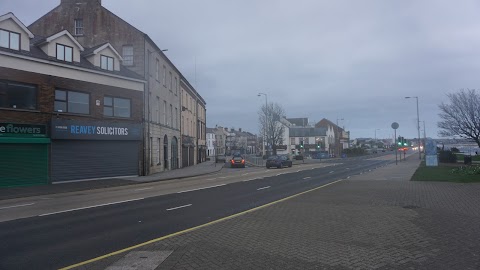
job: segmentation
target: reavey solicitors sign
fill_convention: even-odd
[[[43,125],[19,124],[13,123],[0,123],[0,137],[46,137],[46,127],[47,126]]]
[[[52,128],[51,139],[66,139],[89,140],[141,140],[142,128],[141,124],[129,123],[111,123],[96,121],[84,121],[68,120],[54,119],[52,122]]]

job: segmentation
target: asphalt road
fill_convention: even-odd
[[[254,178],[237,173],[238,178],[242,177],[243,181],[221,184],[215,187],[190,191],[186,190],[171,194],[149,197],[137,200],[98,207],[44,215],[13,220],[0,223],[0,269],[55,269],[67,266],[153,239],[199,225],[280,199],[333,181],[376,168],[391,162],[391,159],[381,159],[355,158],[342,160],[342,164],[305,170],[272,169],[263,175],[259,174]]]

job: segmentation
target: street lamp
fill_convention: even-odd
[[[265,105],[266,103],[265,112],[265,117],[264,134],[264,140],[262,145],[263,151],[263,155],[266,156],[266,151],[265,146],[267,138],[267,134],[266,132],[268,125],[268,120],[267,116],[268,110],[268,103],[267,94],[265,93],[258,93],[258,95],[256,96],[261,97],[259,96],[264,95],[265,97]]]
[[[375,129],[375,138],[374,141],[376,146],[377,144],[377,140],[376,131],[381,129]]]
[[[418,134],[418,138],[419,146],[418,144],[419,150],[419,158],[421,161],[421,156],[420,145],[421,147],[420,138],[420,124],[419,113],[418,96],[413,96],[415,97],[405,97],[405,99],[415,98],[416,99],[417,111],[417,126]]]

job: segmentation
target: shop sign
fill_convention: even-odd
[[[46,127],[47,126],[43,125],[19,124],[13,123],[0,123],[0,137],[46,137]]]
[[[86,140],[142,140],[142,125],[135,123],[116,123],[100,121],[80,121],[74,120],[54,119],[52,122],[52,126],[51,139],[63,139]]]

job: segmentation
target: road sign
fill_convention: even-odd
[[[392,129],[396,129],[394,130],[398,129],[399,125],[397,122],[393,122],[391,125]]]

